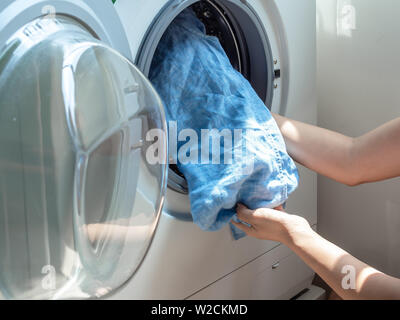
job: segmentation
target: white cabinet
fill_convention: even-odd
[[[219,300],[254,299],[258,300],[281,299],[290,299],[304,289],[310,286],[314,275],[313,271],[299,258],[286,247],[281,245],[221,279],[195,294],[189,297],[190,300]]]

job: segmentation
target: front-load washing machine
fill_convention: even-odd
[[[249,79],[255,90],[272,110],[303,121],[315,123],[315,5],[313,0],[293,1],[287,0],[255,1],[216,0],[212,1],[114,0],[118,15],[110,0],[16,0],[0,4],[0,253],[0,297],[7,299],[51,299],[100,297],[126,299],[242,298],[247,299],[290,298],[310,285],[313,274],[300,260],[279,244],[247,238],[234,242],[228,227],[213,233],[202,232],[191,220],[186,182],[175,166],[167,167],[168,149],[166,137],[159,142],[160,163],[150,164],[146,159],[146,153],[151,146],[146,133],[153,129],[167,130],[162,103],[146,77],[157,45],[168,25],[185,8],[192,6],[211,34],[219,38],[234,67]],[[316,176],[300,167],[301,186],[287,204],[288,211],[304,213],[312,225],[316,224]]]
[[[202,1],[188,0],[154,0],[150,1],[130,0],[116,0],[115,6],[125,28],[134,62],[144,74],[148,75],[155,50],[165,30],[175,17],[187,7],[191,7],[206,26],[207,33],[218,37],[233,66],[248,79],[257,93],[272,111],[309,123],[316,123],[316,53],[315,0],[292,1],[288,0],[209,0]],[[163,213],[153,243],[141,268],[126,286],[111,297],[116,298],[139,298],[162,299],[170,298],[247,299],[291,298],[308,287],[313,276],[312,271],[286,248],[275,243],[247,238],[237,241],[232,240],[229,227],[215,233],[205,233],[191,222],[190,207],[185,180],[173,165],[169,167],[168,185]],[[299,165],[301,181],[299,189],[292,195],[287,204],[287,211],[302,214],[313,225],[317,225],[316,175]]]

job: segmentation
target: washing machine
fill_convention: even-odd
[[[316,25],[315,0],[292,1],[288,0],[208,0],[204,1],[186,0],[155,0],[151,1],[129,0],[116,0],[115,5],[126,31],[134,63],[144,74],[148,76],[155,50],[165,30],[175,17],[190,6],[205,25],[208,34],[218,37],[233,66],[248,79],[259,96],[272,111],[312,124],[316,124]],[[308,288],[314,273],[285,247],[273,242],[247,238],[237,241],[233,240],[228,226],[219,232],[205,233],[192,223],[186,182],[175,166],[169,166],[166,199],[158,228],[152,245],[142,266],[126,286],[116,293],[112,298],[179,299],[288,299]],[[286,206],[288,212],[297,213],[307,218],[311,225],[317,226],[316,175],[299,165],[300,187],[291,197]]]
[[[207,28],[207,32],[219,38],[234,67],[246,77],[271,110],[310,123],[316,121],[315,62],[315,4],[313,0],[293,1],[287,0],[265,1],[214,0],[210,1],[168,0],[16,0],[0,3],[0,257],[0,299],[83,299],[94,298],[117,299],[264,299],[291,298],[310,285],[314,273],[285,247],[277,243],[247,238],[234,241],[228,227],[212,233],[202,231],[192,223],[185,179],[174,166],[168,166],[167,126],[162,103],[147,78],[155,51],[165,29],[181,11],[191,6]],[[316,175],[299,166],[301,180],[300,187],[287,203],[287,211],[304,215],[312,225],[316,225]],[[148,134],[153,128],[166,136],[158,141],[160,162],[148,163],[146,154],[152,147]]]

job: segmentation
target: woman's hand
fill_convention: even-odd
[[[249,236],[264,240],[269,240],[281,242],[291,249],[316,272],[344,299],[400,299],[400,279],[396,279],[384,274],[360,261],[346,252],[323,238],[313,231],[307,221],[303,218],[295,215],[291,215],[281,211],[270,209],[266,209],[250,210],[242,205],[238,205],[237,212],[238,218],[242,221],[250,225],[250,227],[242,223],[231,222],[236,226],[246,232]],[[344,267],[348,268],[349,266],[355,270],[355,280],[356,288],[351,290],[345,289],[342,285],[343,277],[345,276],[342,272]]]
[[[235,226],[244,231],[248,235],[255,238],[263,240],[270,240],[280,242],[288,246],[293,241],[297,232],[302,234],[312,230],[308,222],[302,217],[285,213],[282,207],[276,208],[277,210],[263,208],[255,210],[251,210],[241,204],[238,204],[237,209],[237,215],[240,220],[250,225],[250,226],[232,221]]]

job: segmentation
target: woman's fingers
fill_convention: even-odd
[[[252,224],[252,221],[254,224],[254,216],[253,214],[254,212],[243,205],[242,204],[238,204],[237,209],[237,216],[240,220],[249,224]]]
[[[253,228],[246,225],[242,223],[237,222],[233,220],[231,220],[231,223],[241,230],[245,232],[246,234],[250,235],[254,230]]]
[[[283,210],[283,206],[276,207],[275,209],[267,209],[265,208],[257,210],[251,210],[241,204],[237,204],[237,216],[239,220],[248,224],[251,225],[253,230],[258,229],[259,225],[264,223],[267,221],[272,222],[281,217],[281,215],[285,215],[285,211]]]
[[[254,211],[248,208],[244,205],[240,203],[238,204],[237,205],[237,210],[245,213],[251,213]]]
[[[245,206],[241,204],[237,204],[237,215],[238,219],[244,223],[242,223],[238,222],[232,220],[231,222],[238,228],[244,231],[246,234],[251,235],[255,231],[252,225],[254,225],[254,220],[253,211],[249,209]],[[245,223],[249,225],[243,224]]]

